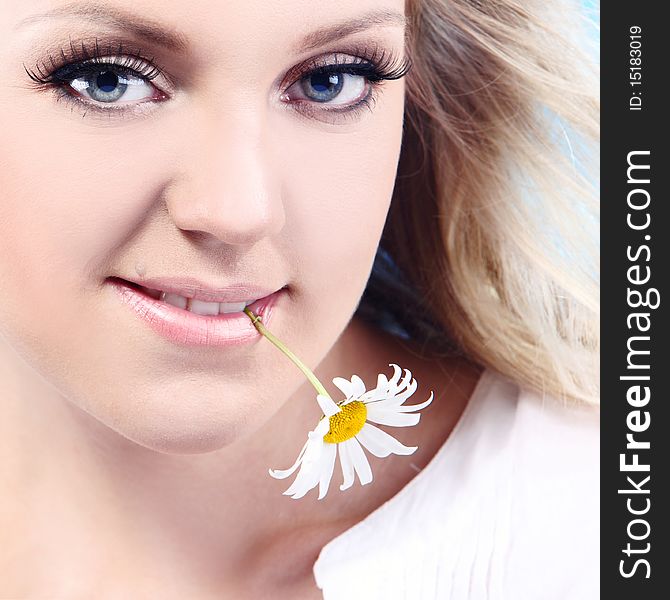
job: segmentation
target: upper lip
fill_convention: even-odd
[[[206,302],[217,302],[230,303],[243,302],[260,299],[270,295],[282,288],[270,288],[249,283],[239,282],[222,285],[209,285],[197,278],[184,276],[182,277],[160,277],[144,278],[140,281],[125,278],[125,281],[154,290],[159,290]]]

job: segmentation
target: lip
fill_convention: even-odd
[[[140,281],[122,280],[155,290],[159,290],[180,295],[184,297],[209,302],[225,302],[230,303],[263,298],[272,294],[278,288],[270,288],[241,283],[228,284],[217,287],[210,286],[196,278],[185,276],[183,277],[175,277],[147,278]]]
[[[261,337],[248,316],[244,313],[231,313],[214,315],[199,315],[153,298],[138,288],[140,284],[114,277],[106,280],[116,291],[123,304],[131,308],[137,317],[152,330],[173,343],[184,346],[216,346],[221,347],[232,346],[248,343]],[[277,304],[284,295],[284,287],[261,297],[257,295],[259,289],[248,286],[234,286],[214,293],[230,292],[229,298],[238,299],[242,296],[248,299],[257,298],[248,308],[255,314],[262,317],[264,325],[268,323]],[[182,290],[173,292],[182,295],[185,290],[183,286],[184,279],[180,279],[178,284],[170,283],[166,280],[162,280],[157,288],[165,291]],[[157,280],[143,280],[142,286],[154,289]],[[198,299],[198,293],[204,289],[191,287],[190,291],[196,295],[186,296]],[[252,292],[248,297],[246,292]]]

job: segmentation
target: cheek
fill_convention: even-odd
[[[285,188],[286,236],[296,244],[287,250],[303,268],[303,276],[323,280],[326,287],[338,286],[343,289],[341,295],[354,297],[361,293],[371,266],[388,211],[396,174],[402,134],[402,87],[398,87],[378,101],[374,115],[367,114],[359,126],[351,127],[351,131],[302,131],[287,138],[291,140],[289,164],[285,162],[282,171],[291,176]]]
[[[56,311],[64,319],[77,312],[79,300],[87,288],[97,283],[89,273],[123,240],[123,233],[130,235],[147,208],[142,201],[150,202],[150,196],[143,187],[145,179],[140,169],[131,169],[128,149],[133,142],[123,135],[89,129],[73,135],[74,115],[49,121],[30,120],[20,113],[3,135],[3,144],[0,150],[0,185],[5,199],[0,210],[0,284],[5,300],[2,311],[12,310],[15,314],[30,314],[37,320],[44,318],[47,331],[49,320]]]

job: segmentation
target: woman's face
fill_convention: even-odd
[[[160,334],[154,326],[174,321],[176,308],[146,313],[148,298],[134,311],[109,279],[195,278],[210,288],[223,288],[230,303],[278,290],[265,324],[310,366],[321,361],[348,323],[364,290],[389,206],[401,142],[404,89],[402,78],[371,85],[377,71],[392,76],[404,70],[403,0],[311,0],[211,2],[111,0],[94,3],[27,1],[0,4],[0,58],[6,78],[0,89],[0,332],[17,352],[65,398],[129,439],[164,452],[196,452],[219,448],[266,422],[304,381],[297,368],[257,334],[245,314],[228,315],[221,346]],[[228,337],[255,335],[232,344]]]

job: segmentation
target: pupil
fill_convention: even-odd
[[[96,84],[99,89],[104,92],[108,93],[114,91],[118,84],[118,77],[114,72],[108,71],[100,75],[96,79]]]
[[[321,92],[328,91],[332,86],[336,86],[339,79],[338,75],[334,74],[319,74],[312,77],[312,86],[317,92]]]
[[[318,73],[310,76],[302,81],[302,87],[307,96],[319,102],[327,102],[337,96],[342,90],[344,79],[343,75],[338,73]]]

